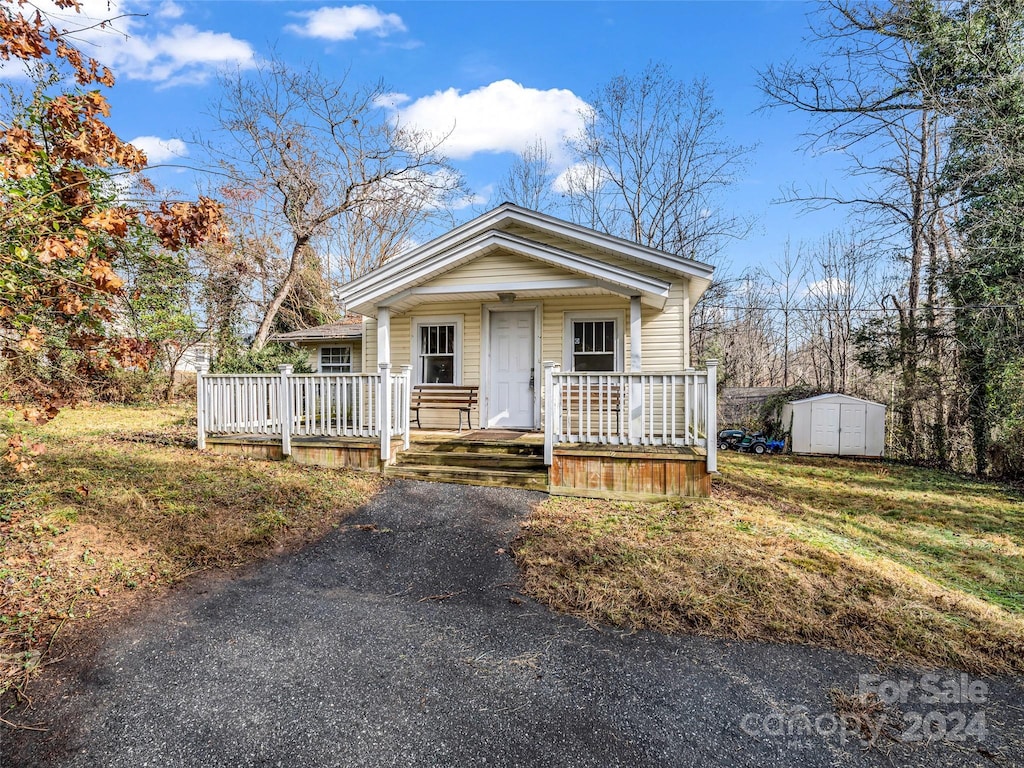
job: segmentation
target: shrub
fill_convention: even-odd
[[[260,351],[252,350],[227,349],[219,353],[211,365],[211,373],[276,373],[280,364],[292,364],[296,373],[307,373],[312,372],[306,352],[297,348],[271,342]]]

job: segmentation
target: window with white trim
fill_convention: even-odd
[[[566,364],[570,370],[578,372],[608,372],[622,370],[623,346],[621,318],[610,316],[569,316],[566,320]]]
[[[415,326],[416,358],[416,379],[419,384],[458,384],[460,377],[460,324],[452,319],[442,318],[420,320]]]
[[[350,346],[340,346],[338,347],[321,347],[320,352],[319,371],[322,373],[348,373],[352,372],[352,350]]]

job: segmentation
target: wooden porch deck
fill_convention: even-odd
[[[550,468],[543,461],[544,437],[542,432],[497,429],[463,430],[424,429],[411,431],[408,451],[399,437],[392,440],[391,462],[383,466],[380,460],[380,441],[368,438],[327,436],[292,436],[291,459],[297,463],[369,471],[382,471],[389,477],[540,490],[559,495],[631,500],[654,500],[680,496],[705,496],[710,494],[710,476],[705,469],[706,450],[696,447],[578,444],[555,445]],[[208,451],[268,460],[284,460],[280,435],[266,434],[208,435]]]
[[[299,463],[377,471],[395,477],[532,488],[561,494],[637,499],[708,495],[711,473],[715,472],[715,366],[709,362],[707,371],[586,373],[561,371],[556,362],[544,361],[543,431],[499,429],[411,429],[411,369],[405,365],[397,375],[386,362],[377,373],[345,374],[294,374],[288,365],[277,374],[197,375],[197,431],[199,448],[271,460],[289,458]]]
[[[544,445],[544,432],[524,430],[484,429],[459,431],[452,429],[411,429],[410,434],[410,443],[514,443],[524,445]],[[207,435],[206,442],[220,445],[238,443],[257,445],[281,444],[281,434],[264,433],[218,434]],[[379,446],[379,441],[375,438],[340,436],[312,436],[292,435],[291,440],[292,444],[327,446],[342,446],[362,444]],[[397,436],[393,442],[401,442]]]

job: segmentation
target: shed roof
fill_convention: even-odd
[[[884,408],[888,407],[883,403],[881,403],[840,393],[827,393],[797,400],[789,401],[790,405],[809,402],[820,401],[830,399],[838,399],[864,403]]]

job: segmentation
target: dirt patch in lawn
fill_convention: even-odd
[[[1024,499],[1013,489],[937,472],[877,463],[780,457],[765,458],[728,455],[722,462],[723,475],[711,499],[657,504],[628,504],[552,498],[534,512],[516,543],[515,554],[530,594],[555,608],[596,623],[758,640],[814,644],[917,664],[955,667],[976,672],[1024,672]]]
[[[202,453],[188,447],[194,438],[190,407],[137,408],[94,407],[66,411],[47,426],[30,428],[9,421],[0,428],[25,430],[48,446],[35,471],[26,476],[0,476],[0,694],[9,689],[21,690],[47,660],[57,636],[68,641],[103,617],[130,605],[200,569],[236,566],[289,549],[322,535],[378,490],[380,481],[376,475],[299,466],[284,462],[262,462]]]

